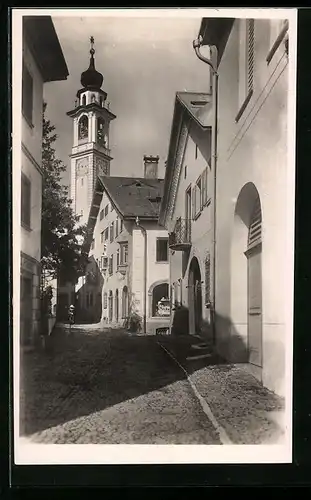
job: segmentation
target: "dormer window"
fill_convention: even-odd
[[[104,97],[100,96],[100,100],[99,103],[100,101],[100,106],[103,107],[103,98]]]
[[[86,104],[86,97],[87,96],[83,95],[82,100],[82,105],[85,106]]]
[[[91,101],[93,103],[97,102],[96,101],[96,97],[95,94],[92,94]]]
[[[84,115],[79,119],[78,136],[79,140],[87,140],[88,138],[88,117],[85,115]]]

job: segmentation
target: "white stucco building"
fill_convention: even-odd
[[[171,234],[170,239],[171,287],[179,279],[182,296],[179,300],[189,316],[188,329],[191,333],[210,333],[220,354],[230,361],[243,363],[265,386],[280,394],[284,394],[284,383],[286,344],[286,275],[291,242],[287,229],[289,222],[287,216],[288,142],[288,21],[263,19],[202,19],[200,31],[202,45],[211,46],[210,57],[218,76],[213,78],[213,69],[206,64],[206,83],[202,82],[202,90],[207,92],[206,98],[202,95],[196,113],[194,96],[188,93],[188,98],[177,94],[163,198],[160,214],[160,223],[165,225]],[[181,232],[177,221],[178,217],[189,220],[191,232]],[[193,199],[200,191],[200,208],[188,200],[188,193]],[[207,185],[202,173],[207,164]],[[202,141],[194,129],[202,130]]]
[[[158,225],[158,217],[164,179],[157,179],[158,157],[149,156],[144,158],[145,178],[99,176],[96,186],[90,212],[88,226],[89,236],[86,244],[89,248],[89,263],[84,281],[78,290],[78,311],[83,311],[89,322],[101,322],[112,327],[124,326],[126,318],[135,313],[140,317],[142,333],[154,334],[167,329],[169,325],[169,275],[168,252],[168,235],[166,229]]]
[[[20,326],[21,344],[26,345],[32,344],[36,341],[40,328],[40,270],[41,248],[41,231],[42,163],[42,122],[43,100],[43,83],[67,79],[68,71],[62,51],[52,20],[50,16],[23,16],[23,58],[22,81],[22,152],[21,175],[21,266],[20,289]]]

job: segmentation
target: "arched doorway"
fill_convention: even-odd
[[[108,302],[108,316],[109,322],[112,322],[113,316],[113,295],[111,290],[109,291]]]
[[[201,273],[199,263],[197,258],[193,257],[189,268],[188,289],[189,318],[189,334],[199,334],[201,330],[202,318],[202,298]]]
[[[232,346],[235,350],[240,352],[240,357],[237,361],[248,362],[256,367],[256,376],[261,379],[262,357],[262,232],[262,214],[259,193],[253,183],[247,183],[241,190],[237,200],[234,219],[231,254],[231,318],[233,325],[233,329],[236,339],[243,339],[244,351],[242,347]]]
[[[119,294],[118,289],[116,289],[115,298],[115,318],[117,322],[119,319]]]
[[[124,286],[122,292],[122,318],[127,318],[128,314],[128,290],[127,286]]]

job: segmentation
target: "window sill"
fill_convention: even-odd
[[[32,227],[31,229],[30,225],[27,224],[22,222],[21,225],[23,228],[29,232],[30,232],[32,231]]]
[[[25,120],[30,128],[32,129],[34,128],[34,124],[33,124],[31,119],[29,119],[22,111],[22,115]]]
[[[237,123],[239,121],[245,110],[252,97],[253,93],[253,90],[250,90],[239,111],[237,115],[236,114],[235,122]]]
[[[155,261],[155,264],[167,264],[170,262],[167,260],[163,261]]]

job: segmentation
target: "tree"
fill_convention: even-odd
[[[83,242],[86,232],[86,226],[78,225],[79,218],[73,212],[67,186],[62,183],[62,173],[66,170],[66,166],[56,157],[54,144],[57,139],[57,134],[55,131],[55,126],[45,116],[47,105],[44,101],[43,109],[42,166],[43,171],[42,188],[42,219],[41,242],[41,262],[43,273],[52,279],[60,275],[64,278],[69,281],[75,280],[78,274],[83,272],[88,256],[83,250]]]

